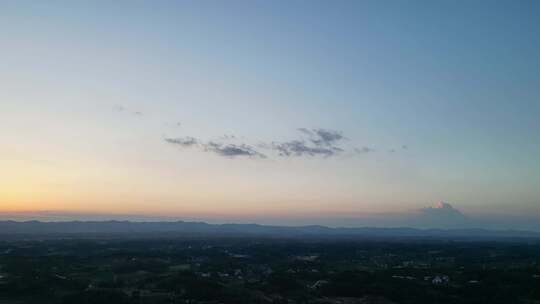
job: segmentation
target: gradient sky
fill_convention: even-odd
[[[469,214],[540,215],[540,1],[0,1],[0,212],[57,211],[188,217],[244,218],[324,216],[328,218],[414,210],[444,199]],[[277,148],[295,140],[315,148],[330,148],[331,154],[280,156]],[[345,137],[316,146],[318,129]],[[247,148],[256,155],[223,155],[226,147]],[[192,136],[197,145],[183,146],[166,140],[184,140]]]

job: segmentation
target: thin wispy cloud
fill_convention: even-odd
[[[406,145],[402,145],[398,148],[391,148],[386,151],[389,153],[394,153],[403,152],[409,150],[409,147]]]
[[[318,128],[311,129],[305,128],[298,128],[299,134],[298,138],[287,141],[260,142],[255,145],[244,142],[240,137],[230,134],[226,134],[215,140],[205,141],[189,136],[170,138],[164,138],[165,142],[184,148],[197,148],[203,152],[211,152],[217,155],[231,158],[236,157],[263,158],[268,158],[273,155],[277,157],[316,157],[329,158],[347,152],[359,154],[363,154],[375,152],[375,149],[365,146],[358,148],[346,148],[342,147],[343,142],[347,140],[341,131]],[[395,153],[396,149],[390,149],[389,152]],[[405,145],[401,149],[407,149]],[[265,150],[264,154],[261,150]]]
[[[294,140],[287,142],[275,142],[271,144],[271,147],[278,152],[280,156],[320,156],[329,157],[334,155],[343,151],[343,149],[336,147],[330,147],[312,146],[308,145],[305,141],[299,140]]]
[[[365,154],[375,152],[375,149],[365,146],[360,148],[355,148],[354,151],[358,154]]]
[[[283,157],[296,156],[316,156],[331,157],[344,151],[344,149],[338,146],[339,143],[345,139],[345,138],[340,131],[325,129],[315,129],[299,128],[298,130],[305,136],[307,136],[307,139],[302,138],[284,142],[273,142],[268,146],[278,152],[278,155]]]
[[[169,128],[178,128],[182,127],[182,122],[178,121],[176,122],[165,122],[163,125]]]
[[[319,128],[307,128],[303,127],[297,129],[300,133],[296,139],[285,141],[259,142],[255,146],[241,141],[242,137],[231,134],[225,134],[217,138],[217,140],[210,140],[206,141],[190,136],[163,138],[166,143],[184,148],[190,148],[197,147],[200,151],[207,152],[212,152],[218,155],[226,157],[246,157],[267,158],[272,154],[281,157],[319,157],[328,158],[345,152],[349,152],[359,154],[363,154],[375,152],[375,150],[367,146],[359,148],[342,148],[343,141],[349,140],[338,130]],[[122,105],[118,104],[113,107],[116,112],[129,113],[138,116],[145,115],[140,111],[134,111]],[[165,123],[166,126],[171,126],[178,127],[182,126],[182,122],[178,121],[174,123]],[[387,151],[394,154],[397,150],[392,148]],[[407,145],[402,145],[400,149],[404,150],[408,149]],[[258,150],[268,150],[266,154]]]
[[[129,109],[128,107],[121,105],[114,105],[113,108],[113,110],[117,112],[131,114],[137,116],[143,116],[144,114],[143,112],[136,110]]]
[[[180,138],[165,138],[165,141],[169,143],[170,144],[178,145],[184,147],[191,147],[199,144],[199,142],[196,138],[190,137],[184,137]]]
[[[340,131],[325,129],[315,129],[299,128],[298,130],[309,137],[309,139],[314,145],[321,146],[331,146],[336,143],[344,139],[345,138]]]
[[[253,146],[246,144],[229,144],[231,143],[226,144],[213,142],[208,142],[202,146],[204,146],[205,151],[210,151],[215,153],[221,156],[230,157],[242,156],[262,158],[267,158],[263,153],[257,151]]]
[[[236,140],[237,138],[238,137],[234,135],[224,134],[224,135],[220,137],[220,139],[225,140]]]
[[[341,132],[332,130],[320,129],[314,129],[313,132],[315,133],[316,137],[311,139],[311,140],[315,145],[322,146],[331,146],[345,139]]]
[[[178,146],[182,148],[193,148],[191,147],[199,148],[201,151],[214,153],[220,156],[229,157],[231,158],[238,157],[266,158],[266,155],[256,150],[253,146],[243,143],[239,144],[229,143],[222,143],[213,141],[205,142],[202,141],[193,137],[189,137],[169,138],[164,139],[167,143]]]

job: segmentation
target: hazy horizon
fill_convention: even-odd
[[[84,213],[53,211],[16,212],[0,212],[0,221],[39,221],[43,222],[94,221],[165,222],[183,221],[188,222],[202,222],[212,224],[254,224],[276,226],[306,226],[319,225],[334,228],[362,228],[366,227],[383,228],[404,228],[402,227],[425,229],[475,229],[540,231],[540,217],[534,216],[487,214],[465,214],[448,203],[440,202],[432,206],[404,212],[366,214],[362,215],[347,214],[328,216],[317,214],[311,214],[300,216],[291,215],[285,216],[273,216],[269,215],[261,216],[237,217],[233,216],[223,217],[204,215],[199,216],[130,214]]]
[[[0,9],[0,218],[40,219],[196,219],[214,222],[254,222],[263,224],[349,226],[474,227],[540,230],[540,108],[540,1],[469,2],[433,1],[400,2],[396,1],[158,1],[2,1]],[[448,202],[450,207],[428,208],[440,201]]]

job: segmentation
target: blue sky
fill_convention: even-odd
[[[335,217],[415,210],[444,199],[468,214],[540,215],[539,119],[540,109],[540,3],[533,1],[164,1],[3,1],[0,5],[0,135],[3,140],[0,151],[1,174],[0,209],[9,212],[45,210],[224,218],[299,217]],[[331,148],[331,155],[303,152],[281,157],[278,150],[297,140],[312,148]],[[344,137],[317,147],[317,129]],[[246,147],[266,157],[223,154],[231,146],[242,149]],[[197,145],[184,146],[165,140],[193,138]]]

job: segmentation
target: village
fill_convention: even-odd
[[[467,296],[471,303],[481,303],[487,296],[492,303],[501,303],[510,296],[540,298],[540,285],[539,244],[526,244],[475,242],[447,242],[417,241],[413,242],[379,241],[307,241],[235,238],[212,238],[199,240],[181,239],[151,239],[127,240],[123,239],[14,241],[0,243],[0,303],[168,303],[299,303],[446,303],[441,300]]]

